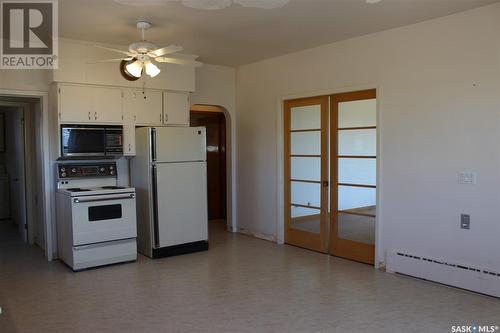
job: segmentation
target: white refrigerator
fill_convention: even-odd
[[[136,188],[138,235],[138,251],[151,258],[157,258],[200,251],[208,249],[207,181],[206,160],[206,129],[202,127],[145,127],[136,129],[136,157],[130,160],[131,176],[131,185]]]

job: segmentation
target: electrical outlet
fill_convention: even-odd
[[[466,214],[461,214],[461,228],[463,229],[470,230],[470,215]]]

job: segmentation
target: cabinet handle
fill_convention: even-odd
[[[134,115],[134,122],[136,122],[136,115]]]
[[[131,144],[128,144],[128,151],[131,152]]]
[[[88,112],[88,119],[91,120],[91,112]]]
[[[168,121],[168,114],[165,115],[165,120],[164,120],[166,124]]]
[[[94,115],[94,119],[97,120],[97,112],[95,112]]]

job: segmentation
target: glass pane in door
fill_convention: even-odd
[[[291,115],[290,122],[291,120],[290,129],[293,130],[298,130],[321,129],[321,105],[309,105],[307,106],[292,107],[291,111]]]
[[[359,100],[344,102],[339,103],[338,110],[338,127],[341,128],[366,127],[376,126],[376,99],[369,99],[365,100]]]
[[[376,159],[358,158],[338,158],[338,183],[343,184],[361,184],[375,186],[376,184]]]
[[[363,129],[361,130],[339,130],[338,135],[338,155],[343,156],[376,156],[376,129]]]
[[[376,207],[376,192],[375,188],[369,188],[350,186],[339,186],[338,191],[338,237],[344,239],[351,240],[367,244],[374,244]]]
[[[309,181],[321,181],[321,157],[291,157],[291,179],[297,179]]]
[[[314,155],[316,156],[321,155],[321,132],[319,129],[318,131],[302,132],[291,132],[291,155]]]

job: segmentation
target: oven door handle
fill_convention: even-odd
[[[129,199],[133,199],[135,198],[135,194],[131,194],[127,196],[114,197],[98,199],[91,199],[87,200],[76,198],[72,201],[75,203],[85,203],[96,202],[111,201]]]

